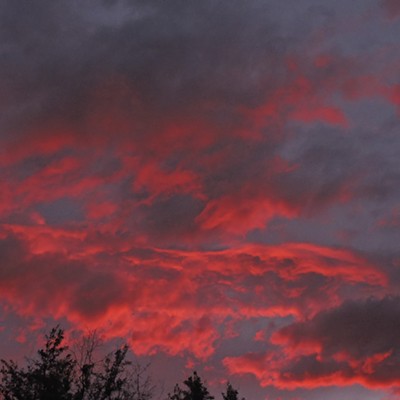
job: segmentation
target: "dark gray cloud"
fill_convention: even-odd
[[[382,299],[370,299],[364,302],[346,302],[336,308],[321,312],[309,321],[297,322],[281,329],[276,333],[279,343],[285,343],[291,349],[297,349],[315,347],[315,353],[293,358],[287,366],[281,370],[282,380],[309,381],[316,379],[325,379],[329,382],[331,378],[337,374],[339,382],[354,381],[358,380],[372,386],[386,385],[391,382],[395,384],[399,379],[400,351],[400,297],[386,297]]]
[[[279,332],[279,336],[287,338],[292,345],[299,345],[303,342],[309,342],[322,343],[322,356],[329,357],[340,351],[344,351],[358,359],[364,357],[392,350],[396,352],[400,350],[400,297],[388,297],[380,300],[372,299],[365,302],[348,302],[335,309],[322,312],[314,317],[311,321],[299,322],[284,328]]]
[[[138,110],[125,105],[127,113],[135,115],[176,112],[176,107],[197,109],[199,102],[224,100],[225,107],[245,102],[252,103],[265,94],[265,82],[274,82],[279,75],[280,61],[286,50],[285,42],[271,22],[268,2],[180,2],[114,2],[110,4],[89,1],[79,2],[16,2],[7,1],[2,3],[1,24],[3,63],[0,78],[8,99],[7,112],[3,117],[6,127],[50,117],[79,121],[89,112],[91,91],[106,79],[125,79],[129,97],[138,92],[145,108]]]

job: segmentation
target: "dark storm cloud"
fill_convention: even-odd
[[[335,374],[341,376],[336,380],[343,383],[360,381],[372,386],[386,385],[397,382],[399,375],[398,368],[400,364],[400,297],[387,297],[382,299],[371,299],[364,302],[346,302],[337,308],[321,312],[309,321],[295,323],[279,330],[275,335],[275,342],[288,345],[288,353],[299,351],[303,349],[315,349],[315,353],[298,357],[293,357],[291,364],[281,370],[282,380],[304,382],[316,379],[325,379],[328,383]]]
[[[320,127],[309,130],[302,135],[283,146],[283,153],[291,162],[299,167],[278,182],[286,196],[293,201],[298,201],[308,208],[313,210],[340,196],[343,187],[349,179],[353,180],[355,175],[362,166],[359,165],[354,150],[354,139],[340,135],[331,127]]]
[[[335,309],[322,312],[314,317],[311,321],[296,323],[280,330],[278,336],[282,338],[287,338],[291,345],[296,346],[309,342],[322,344],[322,356],[331,356],[340,351],[344,351],[357,359],[392,350],[396,352],[400,351],[400,297],[389,297],[381,300],[373,299],[363,302],[348,302]]]
[[[47,116],[54,110],[64,110],[65,114],[70,114],[67,105],[72,106],[75,100],[70,97],[75,97],[79,88],[86,80],[78,81],[84,76],[74,77],[77,71],[81,68],[76,62],[79,55],[79,40],[86,40],[83,34],[82,26],[77,22],[66,3],[49,1],[37,2],[24,1],[18,2],[4,1],[1,7],[1,26],[0,31],[2,39],[2,65],[0,79],[8,100],[5,106],[6,112],[3,116],[3,127],[13,127],[17,122],[23,126],[41,117]]]
[[[122,76],[132,92],[127,98],[138,92],[146,110],[136,110],[125,105],[126,112],[131,114],[148,112],[174,112],[174,107],[192,108],[198,102],[223,100],[228,108],[244,101],[248,103],[255,102],[265,87],[262,83],[274,76],[275,81],[279,75],[279,61],[285,50],[285,43],[270,22],[268,2],[215,2],[211,1],[197,2],[115,2],[108,4],[87,1],[81,2],[48,1],[38,2],[17,2],[7,1],[2,3],[1,24],[3,63],[0,78],[8,99],[7,112],[3,118],[6,127],[48,117],[81,120],[88,111],[91,90],[105,79]]]

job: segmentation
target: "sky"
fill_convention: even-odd
[[[400,400],[400,121],[400,2],[396,0],[147,0],[0,0],[0,347],[2,358],[30,355],[44,332],[59,323],[69,331],[78,333],[97,328],[107,342],[127,341],[138,359],[150,363],[156,380],[169,391],[196,369],[217,396],[228,378],[247,400]]]

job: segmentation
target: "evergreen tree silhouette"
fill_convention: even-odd
[[[213,400],[215,396],[211,396],[207,388],[198,375],[196,371],[194,371],[192,376],[188,377],[184,382],[186,389],[181,389],[178,384],[175,386],[173,394],[168,395],[169,400]]]
[[[223,393],[222,392],[223,400],[239,400],[238,394],[239,395],[238,391],[232,387],[232,386],[228,381],[226,391],[227,392]],[[243,397],[241,400],[245,400]]]

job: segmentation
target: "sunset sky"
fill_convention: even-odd
[[[149,362],[156,382],[168,392],[196,368],[218,399],[227,377],[247,400],[400,400],[400,0],[0,0],[0,358],[19,358],[33,353],[44,332],[59,323],[71,333],[98,329],[109,343],[127,341],[140,361]]]

